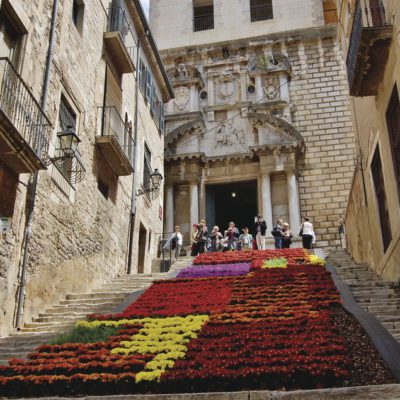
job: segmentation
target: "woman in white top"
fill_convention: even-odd
[[[175,226],[175,232],[172,234],[171,239],[171,248],[175,250],[175,252],[174,261],[178,259],[180,254],[181,249],[183,242],[183,238],[181,232],[180,234],[180,230],[179,226]]]
[[[302,226],[301,225],[300,235],[302,238],[303,249],[310,249],[312,248],[312,244],[315,243],[315,234],[314,232],[312,223],[309,222],[309,218],[305,216]]]

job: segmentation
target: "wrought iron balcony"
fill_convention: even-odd
[[[193,20],[194,26],[194,32],[207,30],[214,29],[214,14],[206,14],[204,15],[199,15],[194,17],[194,22]]]
[[[273,17],[273,8],[271,2],[266,1],[265,4],[261,4],[253,5],[250,6],[250,10],[251,22],[263,21],[265,20],[272,19]]]
[[[111,7],[108,9],[107,20],[107,28],[104,36],[105,46],[115,66],[121,74],[134,72],[136,63],[135,60],[135,49],[137,45],[132,31],[133,27],[133,23],[125,10],[121,7]]]
[[[115,107],[110,106],[108,107],[98,108],[101,112],[101,134],[96,136],[96,144],[101,150],[113,171],[118,176],[124,176],[129,175],[133,172],[134,158],[133,152],[134,150],[134,142],[132,136],[131,127],[126,123],[123,120]]]
[[[377,0],[357,0],[354,14],[352,30],[350,38],[347,60],[348,79],[350,87],[350,94],[357,97],[366,96],[372,96],[377,94],[378,88],[383,79],[385,68],[388,58],[390,45],[392,38],[393,27],[387,21],[383,4]],[[375,7],[369,5],[373,3]]]
[[[12,170],[17,173],[31,173],[41,169],[46,169],[45,159],[47,154],[51,129],[51,124],[33,95],[8,58],[0,58],[0,159]]]

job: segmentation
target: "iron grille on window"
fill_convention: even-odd
[[[194,32],[212,29],[214,29],[214,14],[213,5],[209,5],[205,6],[201,6],[195,7],[193,8],[194,26]]]
[[[251,22],[255,22],[260,21],[271,19],[273,18],[273,13],[272,0],[250,0],[250,10]]]
[[[383,173],[381,159],[380,155],[379,146],[377,146],[371,165],[372,174],[376,193],[377,203],[379,209],[379,213],[381,229],[384,251],[386,251],[389,246],[392,239],[391,229],[387,199],[386,193]]]
[[[389,136],[391,147],[394,166],[394,171],[398,186],[399,194],[400,196],[400,104],[398,90],[397,85],[395,85],[391,96],[386,114],[386,118],[388,127]]]

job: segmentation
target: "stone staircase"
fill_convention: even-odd
[[[75,323],[79,320],[85,319],[87,314],[98,313],[107,313],[112,312],[134,292],[149,287],[153,280],[166,279],[173,277],[181,269],[191,263],[192,257],[183,257],[175,262],[168,273],[160,273],[133,275],[126,275],[115,278],[110,282],[105,284],[89,293],[81,293],[67,294],[65,299],[58,304],[51,307],[30,322],[25,324],[20,331],[13,334],[7,337],[0,338],[0,365],[5,365],[10,358],[24,358],[38,346],[49,342],[60,334],[73,327]]]
[[[393,336],[396,340],[400,342],[400,286],[383,281],[376,273],[365,264],[356,264],[343,249],[330,251],[327,261],[334,267],[336,273],[341,280],[348,284],[355,299],[359,306],[375,316],[381,323]]]

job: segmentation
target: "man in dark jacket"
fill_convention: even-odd
[[[267,226],[265,221],[262,216],[262,215],[259,214],[255,219],[255,235],[256,239],[257,247],[260,250],[264,250],[266,249],[265,238]]]

